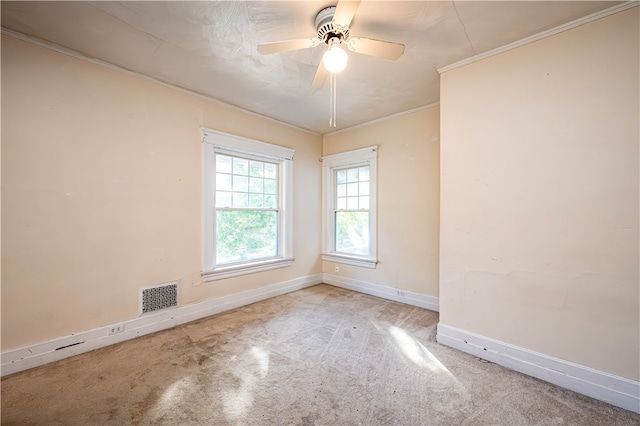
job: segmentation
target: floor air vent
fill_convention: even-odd
[[[141,312],[142,314],[167,308],[177,306],[178,286],[178,282],[171,282],[173,283],[162,284],[157,286],[149,287],[141,289]]]

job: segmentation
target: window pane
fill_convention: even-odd
[[[351,183],[347,184],[347,196],[357,196],[358,194],[358,183]]]
[[[274,179],[277,177],[276,172],[276,164],[264,163],[264,177],[267,178]]]
[[[264,192],[267,194],[277,194],[277,189],[276,180],[270,179],[265,179],[264,182]]]
[[[352,169],[347,169],[347,182],[357,182],[359,174],[358,173],[358,168],[354,168]]]
[[[347,200],[347,209],[350,210],[358,210],[358,197],[348,197]]]
[[[263,192],[263,184],[264,180],[261,178],[257,178],[253,177],[249,179],[249,192],[254,193],[258,193],[262,194]]]
[[[248,177],[242,176],[233,175],[233,191],[236,192],[236,191],[243,192],[248,192]]]
[[[247,175],[248,173],[248,165],[249,161],[245,159],[234,157],[233,158],[233,172],[234,174],[243,175]]]
[[[369,166],[359,167],[359,180],[362,181],[368,181],[369,179]]]
[[[336,181],[338,184],[347,182],[346,181],[346,174],[347,174],[346,170],[340,170],[336,172]]]
[[[360,197],[359,198],[359,209],[362,209],[369,210],[370,206],[369,205],[369,197],[367,196],[362,196]]]
[[[250,194],[249,197],[249,207],[263,208],[263,195],[261,194]]]
[[[233,193],[233,207],[240,208],[244,207],[248,207],[248,194],[246,193]]]
[[[335,251],[339,252],[363,255],[369,255],[369,212],[344,212],[340,211],[335,213]]]
[[[217,191],[216,194],[216,207],[231,207],[232,203],[232,201],[231,192]]]
[[[249,170],[249,174],[250,176],[259,177],[263,177],[264,163],[256,161],[250,161]]]
[[[277,196],[273,195],[265,195],[264,200],[264,208],[276,208],[278,207],[277,202]]]
[[[232,176],[228,174],[218,173],[216,173],[216,190],[231,190],[231,188]]]
[[[337,203],[336,208],[338,210],[346,210],[347,206],[346,197],[342,197],[337,199]]]
[[[277,231],[278,211],[226,210],[218,210],[216,214],[216,264],[223,264],[239,262],[277,256]]]
[[[369,189],[370,185],[368,181],[366,182],[360,182],[359,185],[359,195],[369,195]]]
[[[343,197],[347,195],[347,188],[346,190],[347,185],[345,184],[341,184],[337,185],[337,196],[339,197]]]
[[[216,155],[216,171],[218,172],[227,173],[231,173],[232,169],[231,165],[232,163],[232,157],[220,155]]]

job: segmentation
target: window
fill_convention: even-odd
[[[376,175],[377,145],[366,148],[323,157],[323,259],[353,265],[374,268],[377,262],[376,255]]]
[[[278,253],[278,187],[277,164],[259,161],[237,156],[226,155],[214,152],[216,172],[215,177],[215,214],[216,218],[215,233],[215,254],[216,264],[221,265],[275,257]]]
[[[292,263],[292,220],[291,216],[292,206],[292,162],[294,151],[283,147],[247,139],[207,129],[203,129],[204,224],[203,275],[207,281],[287,266]]]

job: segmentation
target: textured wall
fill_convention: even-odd
[[[370,283],[393,287],[437,297],[438,293],[439,198],[439,108],[436,106],[402,115],[324,137],[324,156],[379,144],[377,181],[378,187],[377,199],[378,205],[377,218],[378,258],[380,262],[375,270],[340,264],[340,276],[361,280]],[[334,262],[323,262],[323,272],[334,274]]]
[[[639,59],[638,8],[636,7],[505,53],[443,73],[441,83],[441,178],[440,306],[442,323],[634,380],[640,379],[638,204],[639,200],[639,131],[638,127]]]
[[[2,350],[137,317],[139,287],[179,279],[181,305],[321,272],[320,257],[320,174],[321,138],[241,111],[207,101],[149,82],[3,36],[2,41],[2,300]],[[294,254],[296,259],[292,267],[203,284],[199,274],[201,267],[201,126],[296,149],[294,172],[295,189]]]

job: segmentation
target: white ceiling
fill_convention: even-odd
[[[259,43],[315,36],[314,18],[318,10],[336,3],[331,1],[124,1],[18,2],[2,1],[2,27],[43,40],[265,116],[322,134],[337,130],[329,127],[329,83],[316,92],[309,88],[325,47],[263,56],[255,50]],[[351,53],[347,70],[339,74],[337,83],[338,129],[344,128],[437,102],[439,98],[439,68],[543,31],[614,5],[621,2],[603,1],[363,1],[360,5],[350,28],[351,36],[361,36],[406,44],[405,54],[396,62]]]

